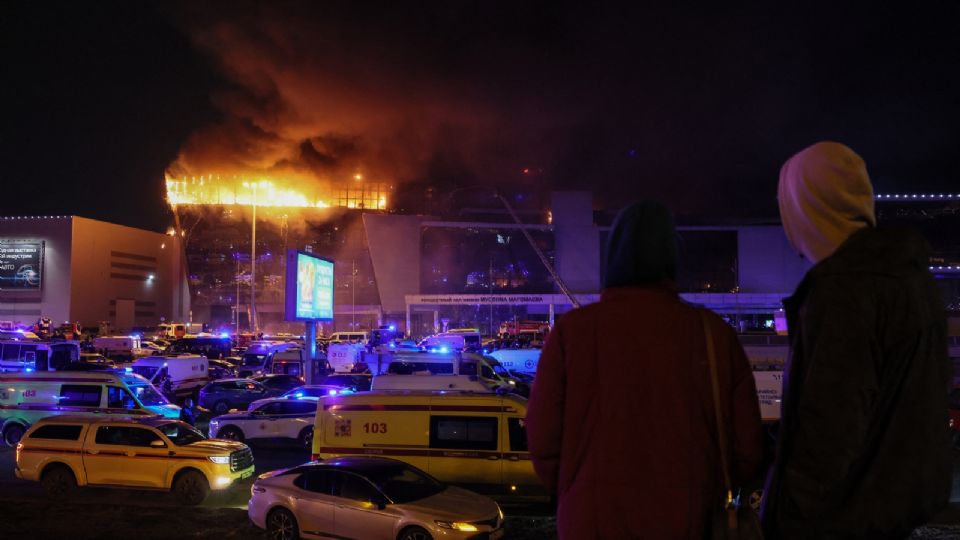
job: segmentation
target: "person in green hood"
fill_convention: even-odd
[[[806,148],[788,160],[781,169],[778,196],[781,218],[789,242],[814,265],[785,304],[791,350],[786,372],[776,455],[765,490],[762,518],[767,539],[871,539],[904,538],[948,503],[952,473],[947,403],[952,370],[947,354],[945,312],[930,271],[927,243],[917,232],[876,227],[873,191],[864,161],[846,145],[825,141]]]

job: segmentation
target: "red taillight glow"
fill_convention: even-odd
[[[311,455],[311,461],[317,461],[320,459],[320,455],[315,453],[314,453],[312,454]]]

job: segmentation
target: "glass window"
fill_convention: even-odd
[[[334,471],[323,469],[315,469],[306,471],[294,480],[294,484],[302,489],[317,493],[329,495],[333,494],[333,490],[335,475]]]
[[[7,360],[18,361],[19,357],[20,345],[6,343],[3,348],[2,355],[3,360]]]
[[[261,414],[269,415],[273,415],[282,414],[282,407],[283,403],[279,402],[273,402],[261,406],[254,411]]]
[[[138,408],[137,404],[131,394],[123,388],[110,386],[111,387],[107,387],[108,399],[108,408],[134,409]]]
[[[46,425],[39,428],[31,434],[29,438],[64,440],[77,440],[83,427],[76,425]]]
[[[432,496],[446,489],[444,485],[426,473],[405,463],[399,463],[395,465],[386,465],[365,472],[366,477],[395,503],[402,504]]]
[[[365,479],[355,474],[342,472],[337,472],[338,484],[337,496],[358,501],[381,501],[383,498],[379,491],[375,488]]]
[[[62,406],[87,407],[100,407],[102,387],[99,385],[65,385],[61,386],[59,404]]]
[[[181,446],[190,444],[207,439],[204,435],[194,428],[183,422],[175,421],[158,426],[157,429],[171,440],[176,446]]]
[[[100,426],[97,431],[95,440],[97,444],[148,447],[152,441],[162,440],[159,435],[149,429],[136,427],[122,426]]]
[[[130,385],[130,390],[134,392],[141,404],[147,407],[164,405],[170,403],[167,399],[155,389],[152,385],[147,384],[145,385]]]
[[[317,402],[313,401],[294,401],[288,402],[280,403],[280,414],[301,415],[315,414],[317,407]]]
[[[430,447],[437,448],[487,450],[497,450],[497,435],[498,419],[494,417],[466,417],[444,416],[431,416]]]
[[[508,425],[510,444],[510,450],[524,452],[528,451],[525,423],[524,418],[508,418]]]

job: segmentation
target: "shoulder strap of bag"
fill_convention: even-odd
[[[726,505],[728,509],[733,506],[733,490],[728,468],[727,451],[727,435],[721,405],[720,392],[715,347],[708,318],[705,310],[699,310],[706,340],[706,346],[710,372],[714,408],[718,433],[718,440],[726,494]]]

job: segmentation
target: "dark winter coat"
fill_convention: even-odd
[[[855,233],[835,253],[810,269],[793,296],[785,301],[791,344],[791,357],[784,383],[782,420],[775,463],[768,483],[762,515],[768,539],[902,538],[945,505],[952,487],[947,404],[951,370],[948,360],[943,307],[928,268],[926,242],[914,232],[868,228]]]
[[[614,225],[607,257],[606,289],[599,302],[564,314],[547,339],[529,401],[526,419],[529,447],[536,472],[547,488],[558,497],[557,525],[560,539],[702,539],[706,517],[723,501],[722,475],[701,311],[679,299],[672,280],[676,271],[676,234],[668,211],[656,203],[640,203],[623,209]],[[733,330],[715,314],[707,314],[715,342],[723,409],[728,427],[734,479],[750,479],[762,459],[762,441],[758,400],[750,366]]]

